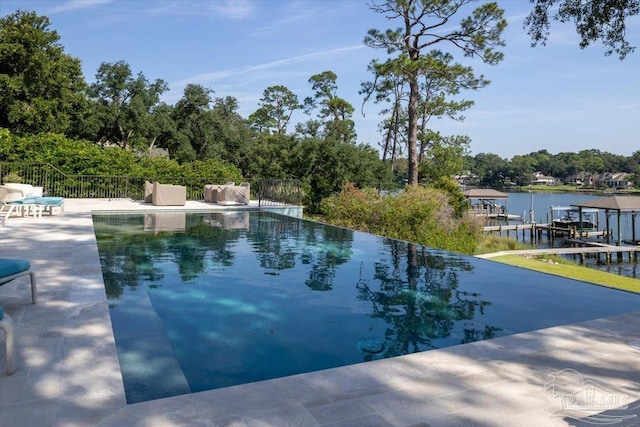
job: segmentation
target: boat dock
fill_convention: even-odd
[[[612,233],[602,230],[583,230],[581,234],[577,228],[572,227],[568,228],[556,227],[552,224],[522,223],[520,224],[511,224],[484,226],[483,233],[499,233],[506,232],[507,237],[510,237],[510,233],[514,231],[516,239],[518,238],[518,231],[522,231],[522,239],[524,240],[528,231],[531,241],[541,238],[544,232],[551,239],[560,236],[566,236],[571,239],[575,239],[580,237],[585,238],[605,238]]]
[[[584,230],[580,231],[577,227],[571,227],[567,228],[554,226],[553,224],[537,224],[535,227],[539,239],[544,231],[549,237],[553,238],[559,236],[567,236],[571,239],[582,238],[590,238],[594,237],[599,238],[606,238],[607,236],[611,236],[612,233],[605,230]]]

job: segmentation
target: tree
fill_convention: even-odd
[[[307,209],[311,212],[317,212],[321,201],[333,193],[340,191],[344,182],[350,182],[360,188],[384,186],[390,182],[389,171],[380,160],[378,152],[370,146],[344,143],[333,138],[304,138],[292,147],[289,157],[289,164],[287,168],[292,177],[300,179],[308,199]]]
[[[213,91],[201,85],[195,84],[189,84],[184,88],[183,97],[174,105],[173,118],[175,121],[177,129],[177,135],[170,147],[171,156],[181,162],[193,161],[197,158],[204,158],[209,148],[208,146],[212,140],[213,118],[211,114],[211,95]]]
[[[480,153],[475,156],[471,172],[477,176],[481,186],[488,187],[496,187],[500,188],[504,186],[505,180],[509,173],[509,165],[507,160],[502,158],[495,154],[489,153]]]
[[[448,44],[463,51],[465,56],[480,58],[483,62],[493,65],[498,63],[504,56],[496,48],[505,44],[500,37],[507,23],[503,16],[503,10],[497,7],[496,3],[487,3],[475,9],[470,15],[463,19],[457,28],[449,30],[450,21],[460,10],[473,0],[388,0],[381,3],[371,3],[370,8],[375,12],[385,14],[388,19],[401,19],[405,27],[394,30],[381,31],[376,29],[370,29],[364,41],[367,46],[386,49],[388,54],[400,53],[388,63],[399,73],[405,75],[409,84],[408,119],[408,155],[409,159],[408,182],[412,184],[418,184],[418,158],[417,149],[420,93],[419,78],[429,70],[429,56],[424,54],[424,50],[439,44]]]
[[[512,181],[518,185],[523,186],[530,185],[533,179],[533,175],[535,171],[533,166],[533,160],[530,156],[526,156],[516,155],[511,160],[511,170],[510,177]]]
[[[223,160],[236,165],[240,164],[247,148],[246,143],[249,139],[249,129],[246,122],[238,113],[238,103],[234,97],[212,98],[213,90],[209,89],[197,84],[189,84],[185,87],[183,97],[175,104],[173,115],[177,130],[171,149],[175,158],[182,162],[211,159]]]
[[[385,162],[390,159],[391,172],[395,171],[396,159],[402,155],[402,142],[406,142],[406,138],[402,138],[403,123],[406,123],[406,110],[402,105],[408,100],[408,90],[405,79],[400,75],[391,72],[386,72],[384,65],[374,60],[368,65],[368,70],[374,74],[374,82],[361,82],[360,94],[365,96],[362,106],[373,96],[373,103],[387,103],[391,106],[382,108],[379,114],[385,117],[378,126],[383,135],[383,139],[380,145],[382,149],[382,161]]]
[[[251,139],[239,165],[243,173],[243,176],[250,177],[257,176],[278,179],[283,179],[288,178],[288,173],[287,166],[289,163],[289,156],[297,141],[293,135],[287,135],[260,133]]]
[[[431,51],[424,60],[427,65],[424,72],[419,79],[419,93],[417,134],[418,142],[417,151],[418,165],[422,164],[426,152],[430,150],[431,136],[437,134],[428,129],[427,125],[433,117],[440,118],[445,116],[453,120],[464,120],[462,112],[474,105],[472,101],[464,100],[457,101],[449,99],[449,95],[457,95],[462,88],[476,90],[490,83],[482,77],[476,78],[471,68],[452,63],[453,57],[449,54],[436,51]],[[382,124],[385,135],[383,158],[389,148],[393,150],[392,161],[396,153],[401,151],[398,146],[399,141],[408,141],[401,136],[407,133],[407,109],[401,105],[409,99],[407,76],[396,72],[393,59],[381,64],[374,60],[368,67],[374,74],[375,82],[363,82],[360,93],[365,95],[364,105],[374,94],[374,103],[387,102],[391,103],[391,108],[383,109],[381,114],[392,114]]]
[[[583,150],[578,153],[583,159],[581,169],[593,173],[601,173],[606,171],[606,169],[604,161],[599,150]]]
[[[470,140],[469,136],[454,136],[444,137],[435,132],[430,132],[428,149],[425,153],[426,162],[421,164],[420,170],[422,175],[431,182],[435,182],[442,178],[452,178],[456,175],[462,174],[464,167],[464,157],[469,150]]]
[[[248,119],[248,123],[250,128],[255,131],[259,134],[264,133],[270,133],[270,129],[275,126],[273,118],[269,114],[266,108],[260,107],[254,112],[250,115]]]
[[[324,127],[324,135],[328,137],[332,137],[341,142],[354,142],[356,137],[355,129],[355,124],[351,118],[354,111],[353,106],[345,100],[337,96],[337,75],[331,71],[324,71],[324,72],[311,76],[309,80],[315,93],[313,97],[307,97],[304,101],[304,105],[305,113],[310,114],[314,109],[319,109],[318,116],[319,120]],[[301,130],[305,127],[299,127]]]
[[[46,132],[63,133],[74,137],[80,118],[80,114],[84,111],[86,100],[85,96],[86,84],[83,77],[79,59],[66,54],[59,42],[60,38],[56,31],[50,29],[50,22],[47,17],[39,16],[34,12],[17,11],[0,19],[0,126],[22,135]]]
[[[256,112],[252,114],[253,120],[250,116],[250,121],[261,128],[273,128],[275,133],[280,134],[286,133],[286,128],[291,118],[292,113],[301,107],[297,96],[286,87],[281,85],[267,87],[264,92],[259,104],[259,108]]]
[[[91,85],[89,92],[90,97],[93,101],[93,126],[98,132],[93,136],[98,142],[116,145],[124,149],[144,149],[145,151],[154,146],[160,129],[154,124],[153,116],[155,109],[160,107],[160,95],[169,89],[167,85],[161,78],[150,84],[141,71],[134,79],[131,69],[128,64],[123,60],[112,63],[102,63],[96,73],[96,82]]]
[[[473,105],[473,101],[465,100],[449,100],[448,95],[457,95],[461,89],[472,90],[477,90],[489,84],[489,81],[481,77],[477,78],[470,67],[465,67],[459,64],[452,64],[453,56],[435,50],[428,54],[428,66],[426,72],[421,76],[420,89],[421,98],[418,107],[419,118],[418,129],[418,157],[421,162],[424,152],[430,150],[427,137],[429,133],[427,127],[429,121],[434,117],[438,118],[447,117],[453,120],[460,121],[464,120],[462,113]]]
[[[568,22],[573,21],[580,39],[579,45],[582,49],[599,40],[605,45],[605,55],[608,56],[615,52],[621,60],[636,49],[626,40],[626,20],[640,13],[640,0],[529,0],[536,5],[533,10],[524,21],[524,27],[532,38],[532,47],[539,43],[545,46],[549,35],[550,19],[562,22]]]
[[[238,112],[238,103],[236,98],[228,96],[221,98],[215,98],[211,112],[213,120],[212,140],[208,150],[204,158],[213,158],[225,160],[235,165],[239,164],[242,157],[247,148],[246,143],[249,139],[249,130],[245,120]]]

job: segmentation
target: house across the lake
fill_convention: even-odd
[[[591,174],[584,171],[570,176],[565,179],[565,184],[578,186],[599,187],[604,187],[619,190],[633,188],[634,184],[632,179],[633,174],[625,172],[606,172],[598,174]]]
[[[544,175],[542,172],[538,171],[533,174],[533,178],[532,183],[534,185],[553,185],[555,184],[557,180],[552,176]]]
[[[615,173],[605,173],[602,177],[598,182],[602,185],[612,188],[617,189],[625,189],[633,187],[633,183],[631,179],[632,178],[632,174],[624,172],[619,172]]]

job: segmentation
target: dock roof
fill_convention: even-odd
[[[625,196],[613,195],[615,196],[603,197],[573,204],[573,206],[581,207],[623,211],[640,211],[640,197],[636,196]]]
[[[466,190],[462,192],[464,196],[468,199],[484,199],[488,200],[499,199],[508,199],[508,194],[492,189],[469,189],[471,190]]]

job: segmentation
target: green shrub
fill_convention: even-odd
[[[6,174],[5,174],[3,178],[3,182],[6,183],[21,183],[22,179],[20,175],[14,172],[10,172]]]
[[[141,158],[132,152],[116,147],[101,147],[89,141],[71,140],[62,135],[46,133],[22,137],[13,135],[6,129],[0,128],[0,162],[17,163],[49,163],[66,174],[72,175],[128,176],[135,177],[170,177],[179,181],[182,178],[224,178],[239,180],[243,177],[240,169],[226,162],[212,159],[181,164],[174,160],[166,158]]]
[[[449,194],[443,191],[415,186],[408,186],[405,191],[398,195],[379,196],[374,190],[360,190],[351,184],[345,184],[341,192],[324,199],[321,203],[320,208],[324,220],[329,223],[433,247],[470,254],[474,251],[477,239],[480,234],[480,225],[468,214],[462,213],[459,219],[449,201]]]
[[[535,248],[535,246],[529,245],[519,242],[515,239],[492,234],[490,235],[481,235],[479,239],[476,247],[473,253],[478,254],[489,253],[503,251],[527,249]]]

